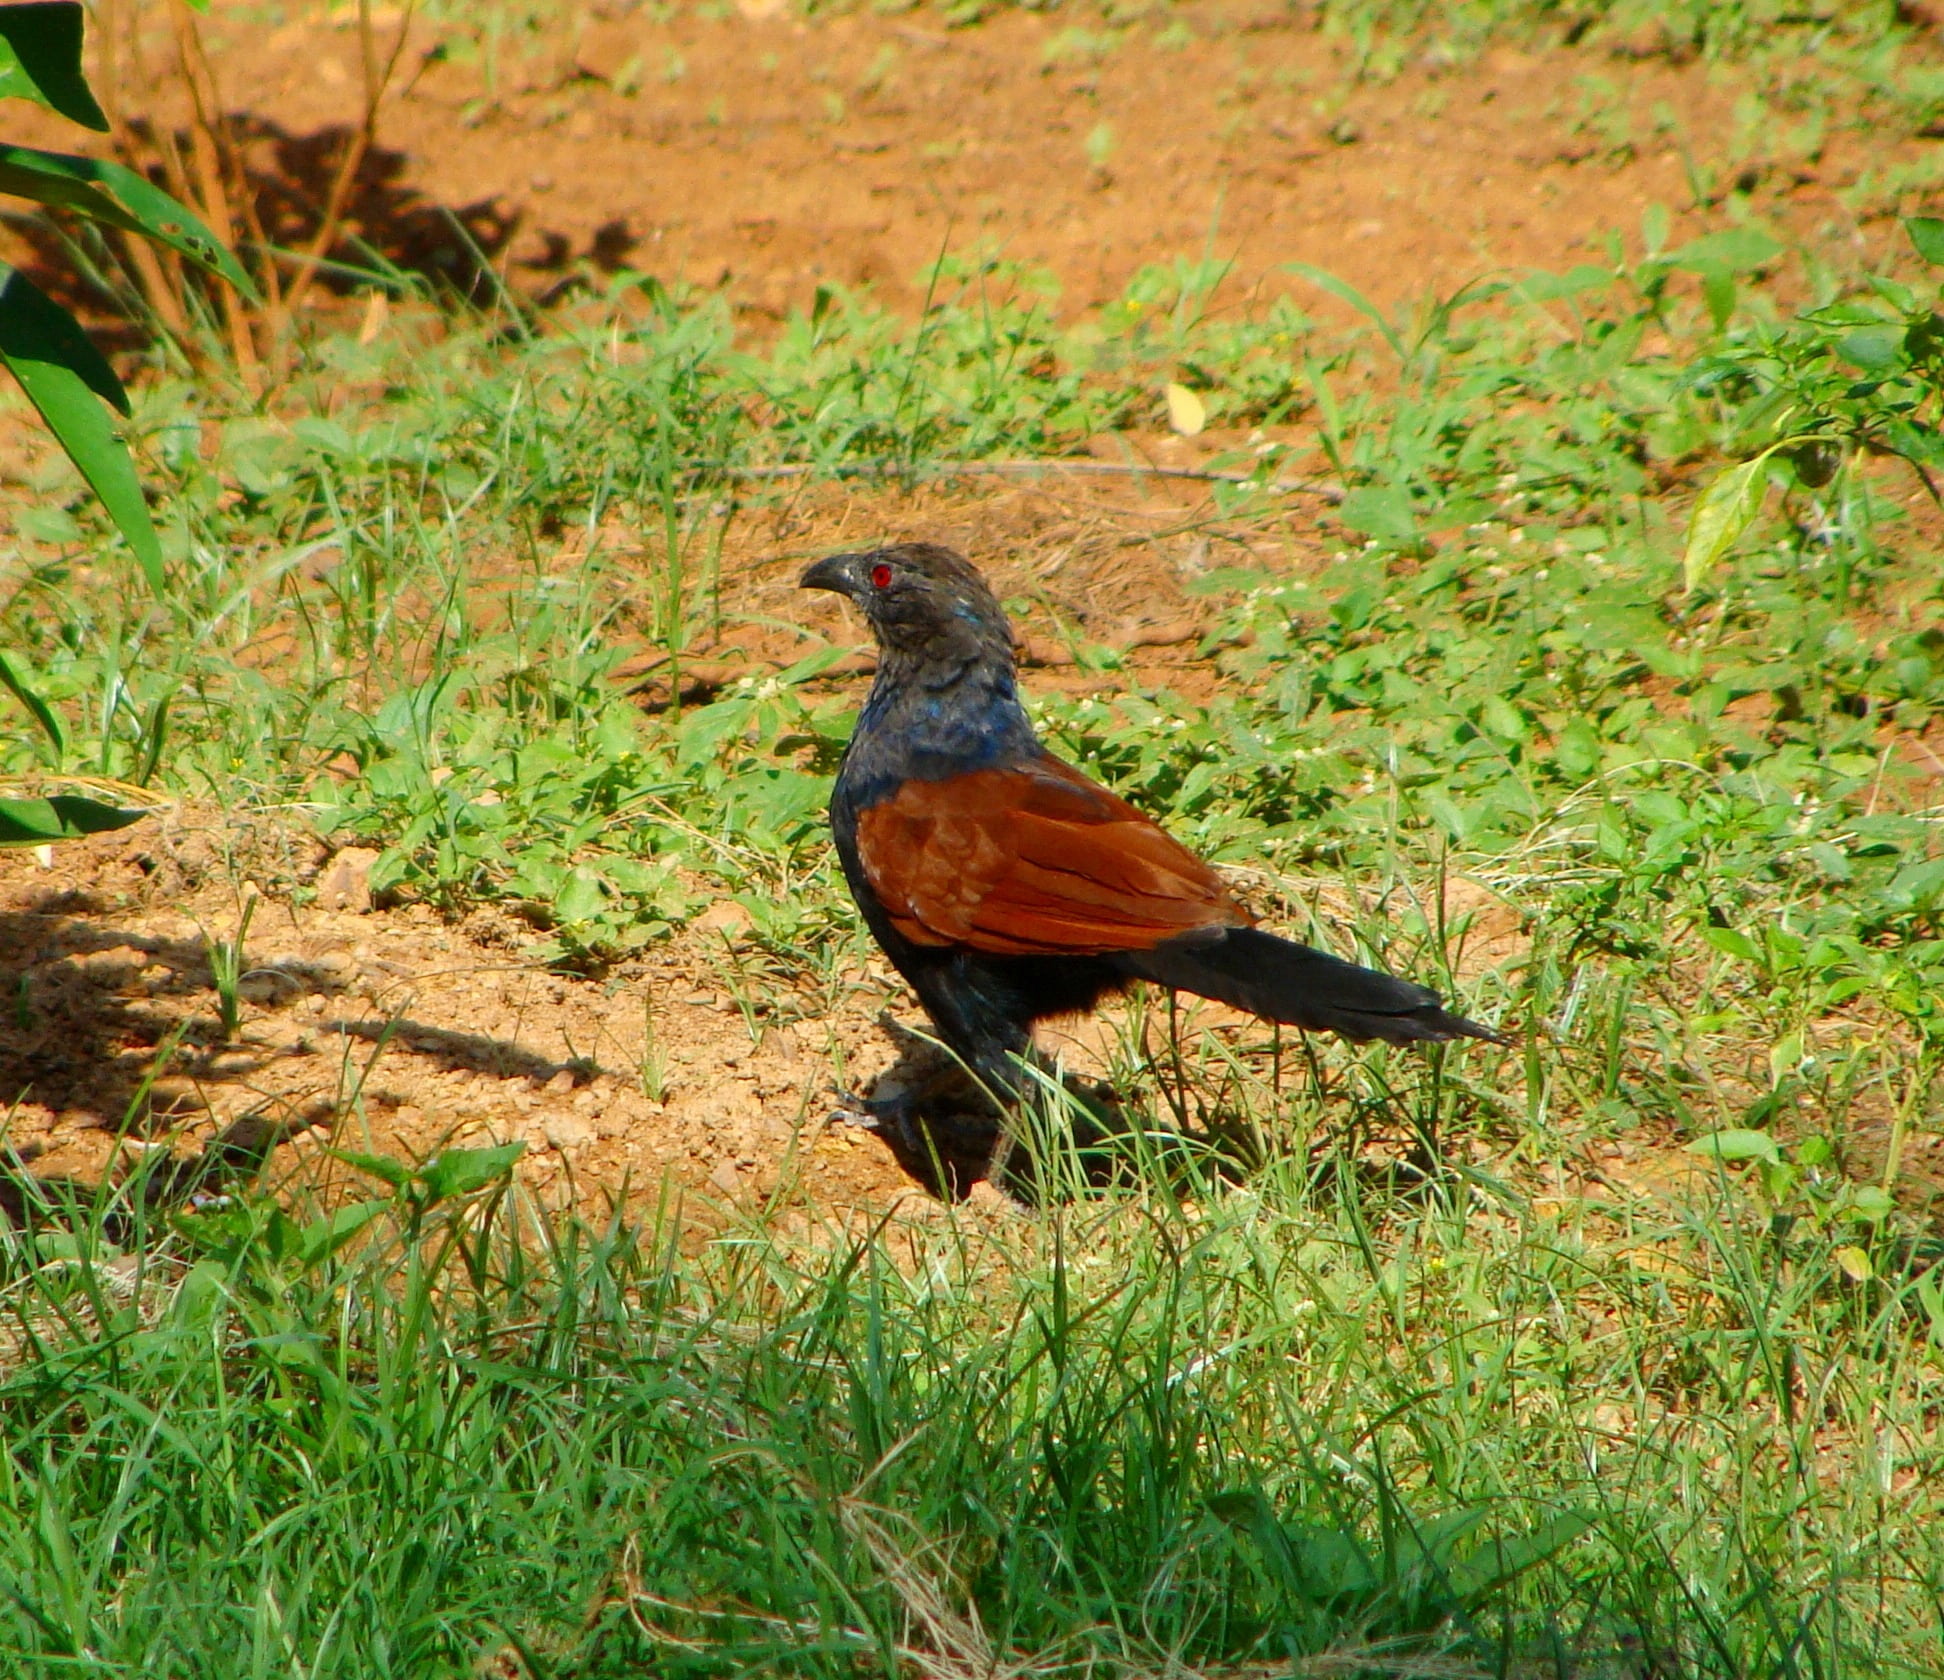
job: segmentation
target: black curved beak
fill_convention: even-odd
[[[827,556],[811,565],[800,577],[800,588],[828,590],[854,600],[858,599],[862,583],[861,564],[871,557],[867,554],[849,552]]]

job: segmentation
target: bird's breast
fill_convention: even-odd
[[[854,810],[864,809],[894,795],[908,781],[935,781],[1036,759],[1043,751],[1010,683],[989,686],[967,679],[949,688],[929,688],[902,681],[886,682],[881,678],[868,697],[841,767],[835,796]]]

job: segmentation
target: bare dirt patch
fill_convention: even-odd
[[[834,1206],[889,1200],[911,1184],[872,1135],[832,1121],[834,1069],[871,1062],[880,989],[858,974],[854,997],[823,1016],[773,1019],[753,1030],[718,978],[734,920],[706,915],[623,986],[547,973],[519,960],[489,917],[450,927],[422,907],[360,912],[297,905],[289,895],[265,896],[249,933],[243,1031],[223,1041],[206,940],[231,936],[254,870],[238,854],[236,828],[215,813],[173,812],[127,833],[58,848],[49,867],[21,851],[0,856],[1,985],[11,1006],[0,1028],[0,1086],[13,1101],[6,1143],[36,1177],[92,1182],[158,1147],[191,1162],[219,1142],[282,1143],[301,1157],[323,1142],[421,1159],[448,1145],[523,1140],[519,1177],[547,1202],[601,1212],[610,1198],[649,1203],[673,1189],[724,1202],[771,1193],[782,1183]],[[298,845],[296,875],[314,875],[319,856]]]
[[[923,272],[942,250],[999,255],[1052,272],[1070,309],[1106,301],[1143,265],[1211,255],[1234,265],[1222,304],[1289,290],[1325,314],[1339,308],[1283,265],[1322,265],[1388,305],[1508,267],[1570,268],[1658,203],[1671,210],[1673,240],[1715,223],[1730,191],[1758,214],[1827,245],[1873,243],[1894,205],[1844,201],[1866,171],[1887,177],[1925,157],[1934,141],[1831,123],[1811,141],[1745,128],[1736,109],[1754,73],[1680,57],[1655,35],[1602,49],[1497,47],[1464,65],[1421,52],[1389,80],[1357,80],[1350,47],[1287,9],[1234,0],[1182,10],[1172,30],[1079,26],[1065,13],[1008,12],[966,31],[914,17],[654,16],[620,5],[563,10],[555,28],[480,34],[414,21],[373,149],[353,185],[341,258],[356,263],[373,253],[479,293],[482,262],[528,296],[557,295],[623,266],[727,291],[749,317],[777,319],[828,283],[863,285],[907,313],[922,301]],[[218,4],[205,31],[222,106],[233,114],[266,235],[293,250],[312,236],[345,140],[362,115],[359,41],[350,9],[308,8],[267,29],[257,6]],[[150,9],[125,84],[160,128],[187,122],[166,13]],[[23,140],[72,147],[74,131],[27,111],[13,113]]]

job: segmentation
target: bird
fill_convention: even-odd
[[[1263,930],[1216,870],[1135,807],[1044,748],[1030,720],[1017,683],[1017,640],[1002,606],[976,568],[954,549],[925,541],[826,555],[801,574],[801,587],[840,594],[862,613],[879,647],[878,666],[835,777],[828,810],[835,851],[862,918],[884,954],[917,995],[942,1042],[1004,1107],[1020,1102],[1035,1022],[1083,1013],[1137,980],[1202,996],[1271,1020],[1360,1042],[1508,1041],[1492,1029],[1445,1010],[1434,991]]]

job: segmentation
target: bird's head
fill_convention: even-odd
[[[956,664],[997,659],[1010,668],[1014,651],[1013,632],[1001,606],[976,569],[955,551],[938,544],[910,543],[828,556],[812,565],[801,577],[801,587],[828,590],[846,597],[863,612],[881,649],[914,660]]]

